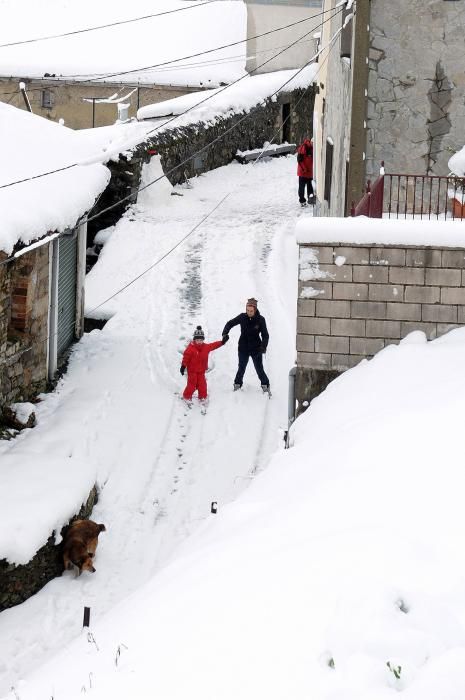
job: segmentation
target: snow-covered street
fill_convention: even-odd
[[[76,468],[81,464],[97,472],[101,493],[92,518],[107,525],[96,556],[96,573],[75,579],[70,572],[55,580],[22,605],[3,612],[0,628],[0,694],[4,692],[81,632],[83,605],[91,606],[93,621],[147,581],[209,513],[212,500],[221,506],[242,492],[276,449],[282,449],[282,430],[287,427],[287,374],[294,362],[296,281],[297,249],[293,232],[298,210],[294,157],[247,165],[232,164],[194,180],[192,189],[177,188],[178,196],[172,196],[166,180],[144,191],[137,205],[110,231],[105,232],[106,243],[96,266],[88,277],[86,307],[91,311],[166,253],[227,194],[227,200],[184,243],[140,279],[94,313],[111,317],[104,329],[87,334],[73,351],[68,371],[54,394],[47,395],[38,407],[38,427],[0,446],[1,455],[14,457],[15,450],[38,453]],[[262,393],[252,365],[248,367],[242,392],[231,392],[237,361],[237,329],[233,329],[229,343],[211,355],[208,379],[210,399],[207,415],[201,415],[198,404],[189,411],[179,397],[185,383],[179,372],[181,355],[197,323],[203,325],[209,342],[220,338],[225,322],[244,310],[246,298],[255,295],[270,332],[270,346],[264,365],[271,379],[272,400]]]

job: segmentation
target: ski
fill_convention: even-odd
[[[270,387],[265,385],[261,385],[262,390],[264,394],[267,394],[269,399],[271,399],[272,395],[271,392]]]

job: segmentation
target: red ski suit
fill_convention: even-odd
[[[214,341],[216,342],[197,344],[192,342],[187,346],[182,359],[182,365],[186,367],[188,376],[187,384],[183,394],[184,399],[190,400],[195,390],[197,389],[199,399],[205,399],[207,396],[207,385],[205,377],[205,373],[208,367],[208,359],[209,353],[223,345],[223,341]]]
[[[297,151],[297,159],[298,163],[297,174],[299,177],[303,177],[309,179],[313,179],[313,145],[311,141],[306,138]]]

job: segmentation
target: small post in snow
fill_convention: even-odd
[[[83,623],[83,628],[85,627],[89,627],[90,625],[90,607],[85,606],[84,608]]]
[[[214,501],[212,502],[211,503],[211,513],[216,514],[217,512],[217,503],[218,502]]]

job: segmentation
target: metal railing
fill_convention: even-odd
[[[453,219],[465,219],[465,179],[453,176],[439,176],[392,174],[385,174],[384,203],[383,209],[388,218]]]
[[[465,178],[456,176],[412,175],[391,173],[384,174],[384,162],[380,170],[380,175],[373,184],[368,180],[365,193],[357,204],[352,203],[351,216],[358,216],[362,215],[374,218],[399,218],[440,219],[465,219]]]

